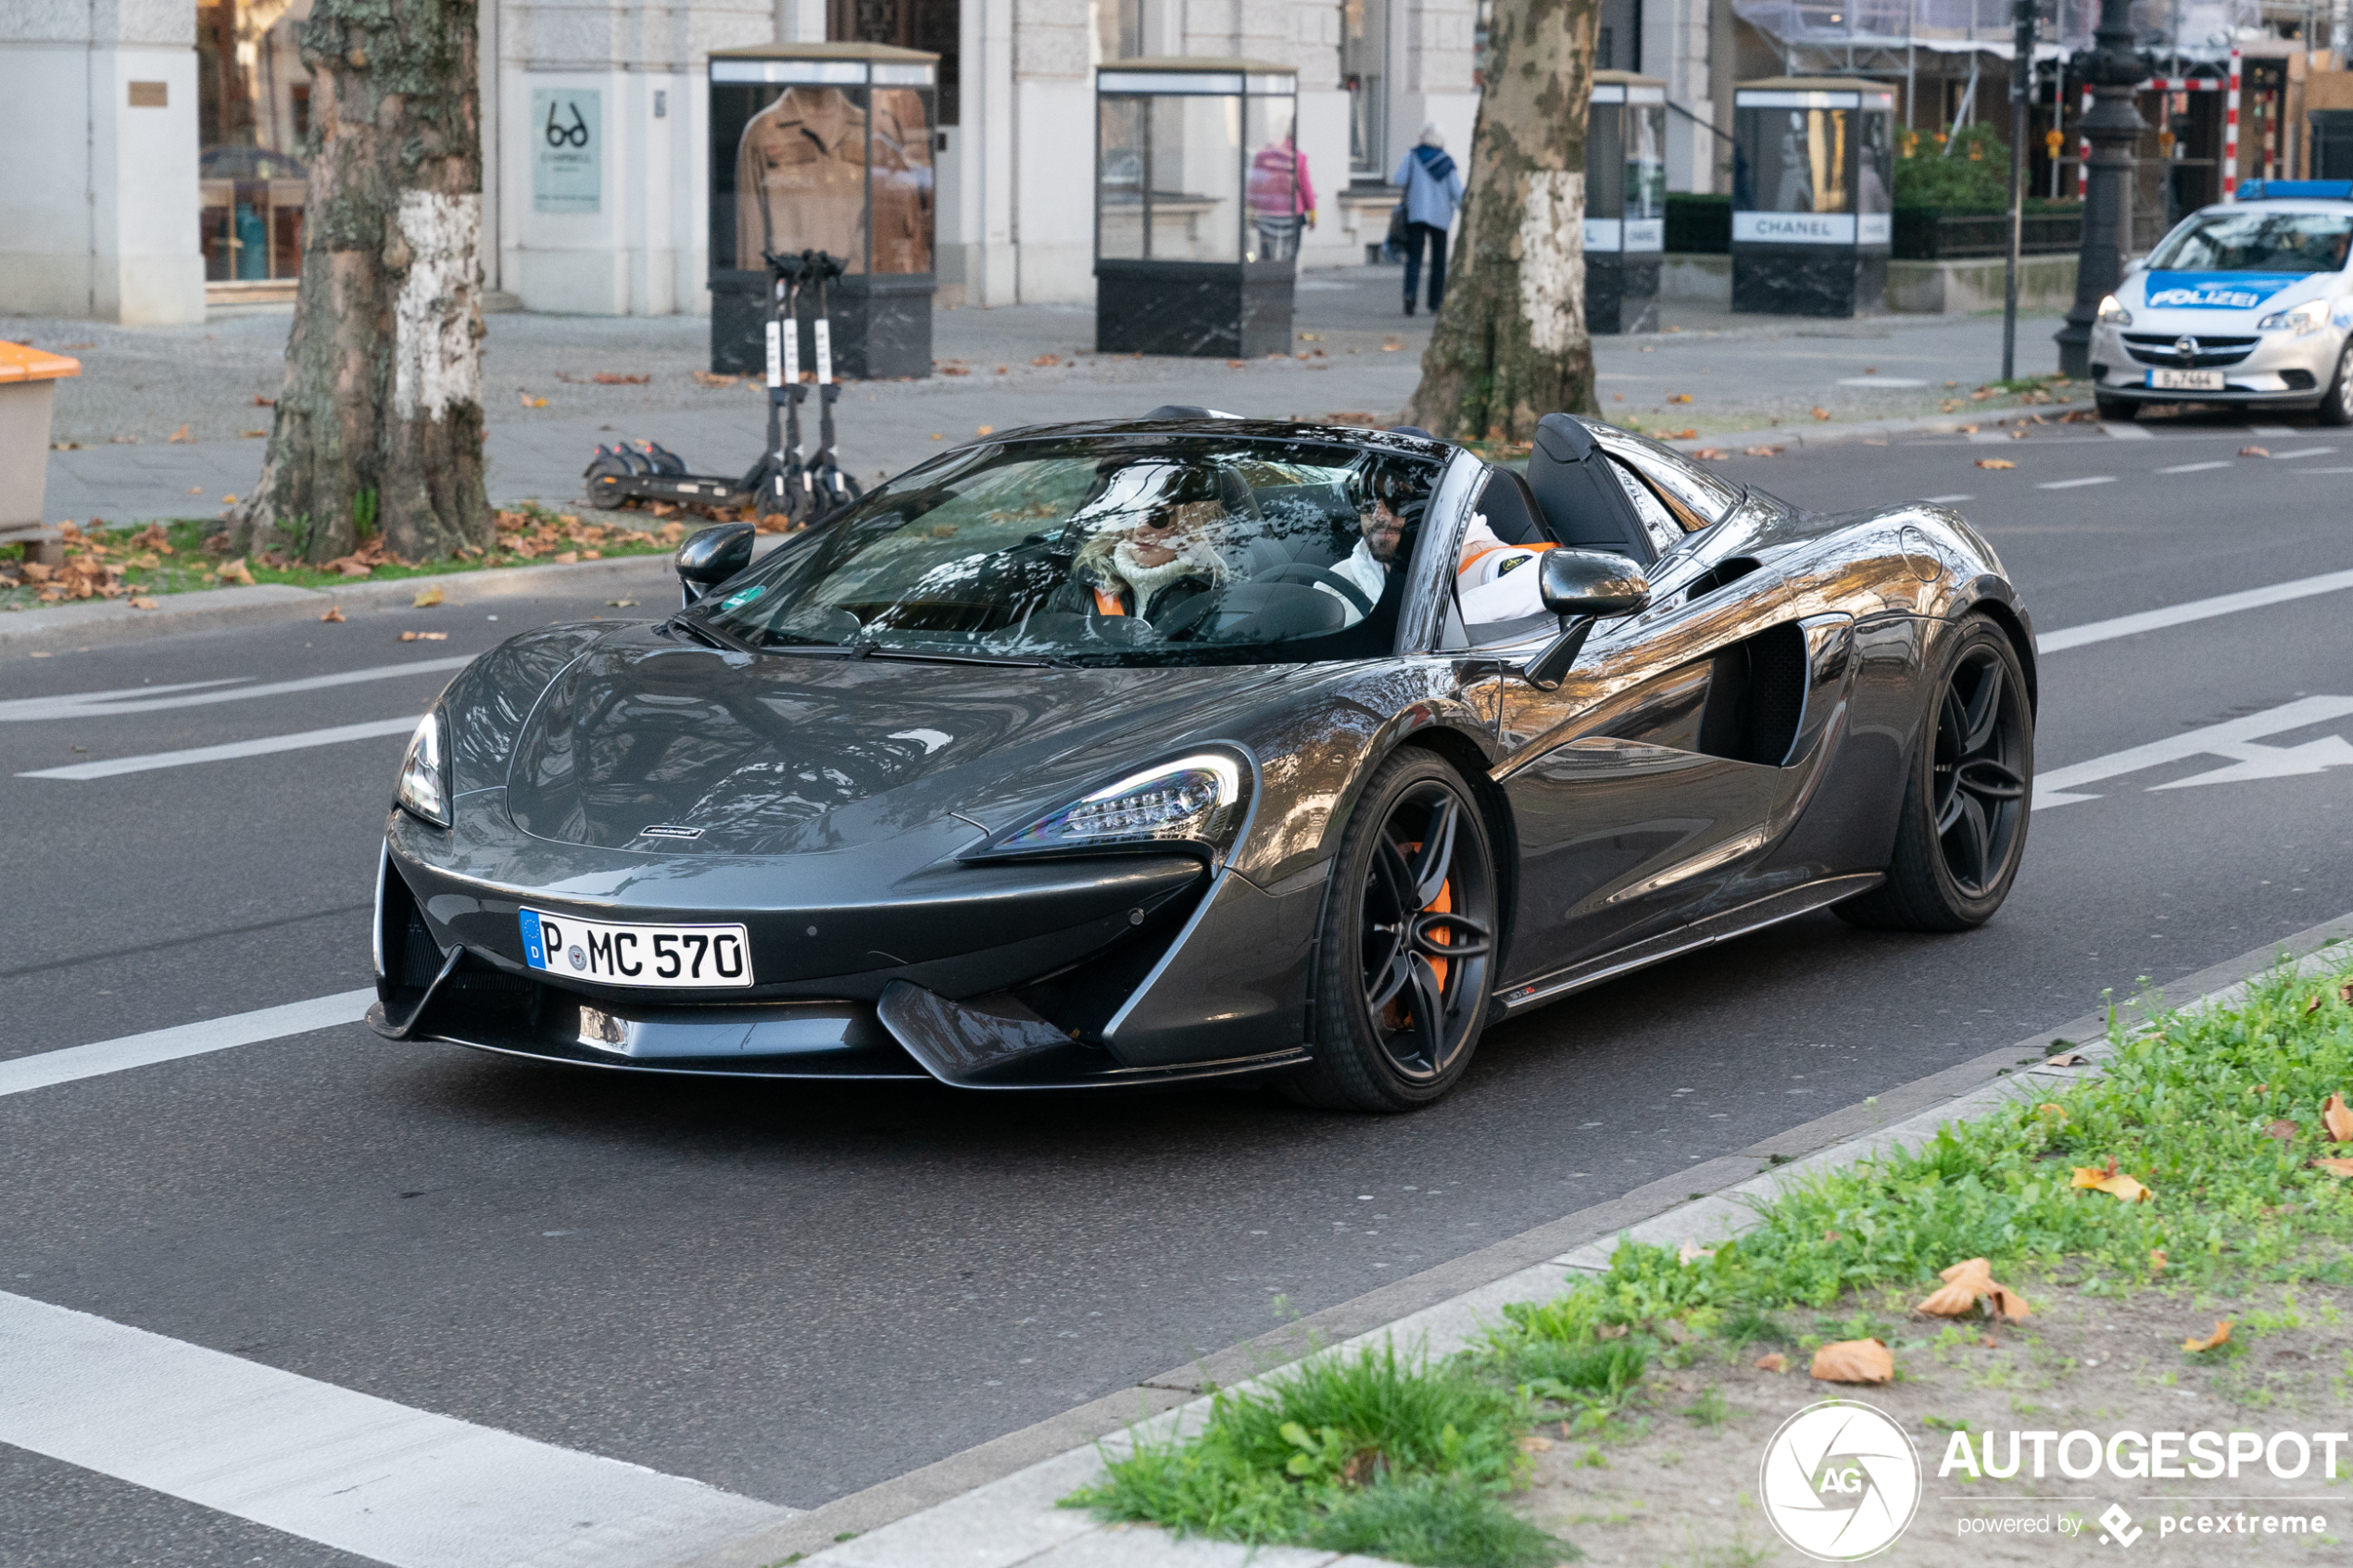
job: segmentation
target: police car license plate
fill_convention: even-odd
[[[2153,369],[2147,372],[2147,386],[2157,390],[2220,391],[2225,388],[2224,374],[2218,370],[2189,370]]]
[[[531,968],[607,985],[675,989],[743,987],[753,984],[745,927],[739,924],[642,924],[597,922],[522,909],[520,917],[524,953]]]

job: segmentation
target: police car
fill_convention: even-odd
[[[2316,409],[2323,424],[2353,424],[2353,272],[2347,268],[2353,239],[2353,181],[2249,181],[2233,202],[2202,208],[2178,225],[2099,307],[2090,352],[2097,411],[2103,419],[2130,419],[2148,402],[2208,402]]]

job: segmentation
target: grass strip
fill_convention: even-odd
[[[1315,1357],[1243,1391],[1220,1391],[1196,1436],[1139,1444],[1064,1505],[1211,1537],[1348,1550],[1439,1568],[1534,1568],[1575,1554],[1506,1507],[1548,1432],[1598,1439],[1641,1401],[1644,1380],[1767,1341],[1814,1347],[1829,1336],[1899,1338],[1881,1315],[1937,1286],[1943,1268],[1982,1256],[1999,1278],[2027,1278],[2095,1298],[2163,1286],[2224,1295],[2299,1283],[2353,1285],[2353,1181],[2321,1161],[2353,1160],[2353,1123],[2327,1124],[2333,1095],[2353,1101],[2353,964],[2316,980],[2284,967],[2254,983],[2239,1006],[2160,1013],[2136,1029],[2113,1015],[2103,1073],[1939,1129],[1932,1139],[1810,1177],[1759,1206],[1757,1226],[1710,1249],[1669,1249],[1622,1239],[1606,1271],[1547,1302],[1512,1305],[1475,1348],[1443,1359],[1402,1356],[1394,1348]],[[2133,1202],[2078,1183],[2077,1173],[2131,1174],[2154,1196]],[[1791,1335],[1774,1314],[1811,1313],[1826,1335]]]

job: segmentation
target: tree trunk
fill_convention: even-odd
[[[479,247],[481,187],[476,12],[472,0],[319,0],[300,33],[302,57],[312,73],[312,131],[302,270],[286,358],[288,371],[258,491],[231,519],[232,548],[321,560],[347,553],[380,533],[390,553],[411,560],[445,557],[460,546],[487,546],[494,535],[484,480]]]
[[[1497,0],[1490,33],[1491,54],[1469,161],[1470,182],[1455,244],[1456,260],[1407,419],[1446,438],[1527,441],[1545,413],[1595,411],[1591,345],[1584,320],[1585,139],[1598,0]]]

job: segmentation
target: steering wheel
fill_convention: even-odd
[[[1215,607],[1220,596],[1214,590],[1204,589],[1184,599],[1171,613],[1151,624],[1164,638],[1171,641],[1184,640],[1201,625]]]
[[[1329,587],[1356,608],[1360,615],[1368,617],[1374,612],[1375,604],[1354,582],[1332,570],[1302,561],[1292,561],[1253,576],[1251,581],[1254,583],[1300,582],[1310,585]]]

